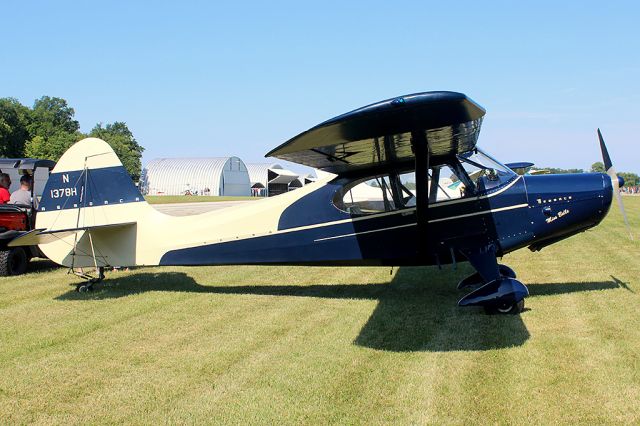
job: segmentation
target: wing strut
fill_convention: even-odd
[[[430,157],[427,138],[424,131],[414,131],[412,134],[412,145],[415,158],[416,198],[416,209],[418,236],[417,241],[417,254],[418,258],[422,259],[426,258],[428,252],[427,241],[428,210],[429,198],[428,194],[429,174],[429,165]]]

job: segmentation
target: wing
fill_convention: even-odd
[[[330,119],[295,137],[271,151],[267,155],[337,174],[372,168],[394,168],[412,164],[415,158],[411,142],[411,132],[425,132],[430,154],[434,157],[443,157],[472,150],[476,144],[485,110],[462,93],[450,92],[425,92],[382,101]]]

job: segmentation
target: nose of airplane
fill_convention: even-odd
[[[613,184],[608,175],[600,173],[585,173],[583,174],[549,175],[527,176],[526,183],[529,202],[529,211],[535,241],[530,247],[535,250],[595,226],[606,216],[611,204],[613,193]]]

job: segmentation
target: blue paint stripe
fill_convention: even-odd
[[[48,180],[39,205],[39,211],[65,210],[86,207],[99,206],[137,202],[142,202],[144,199],[123,166],[112,167],[55,173],[51,174]]]
[[[409,257],[415,253],[415,228],[409,227],[388,232],[362,233],[367,231],[416,221],[414,216],[387,217],[386,223],[366,223],[352,222],[252,238],[170,251],[161,258],[160,265],[244,264],[257,263],[290,263],[342,261],[368,259]],[[355,234],[349,237],[331,240],[315,241],[340,234]]]

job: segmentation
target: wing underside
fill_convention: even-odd
[[[475,147],[485,110],[463,94],[451,92],[427,92],[392,99],[374,104],[331,119],[295,137],[267,154],[274,157],[338,174],[374,168],[396,168],[412,164],[415,159],[413,136],[417,133],[423,132],[431,157],[444,157],[470,151]]]

